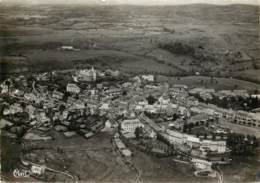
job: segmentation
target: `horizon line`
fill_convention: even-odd
[[[181,1],[177,0],[173,1],[165,0],[148,0],[151,2],[146,2],[147,0],[138,1],[120,0],[86,0],[88,1],[80,0],[72,0],[74,1],[68,0],[0,0],[0,4],[22,4],[27,5],[25,4],[32,5],[105,5],[124,5],[145,6],[168,6],[189,5],[217,5],[221,6],[230,5],[250,5],[259,6],[260,4],[260,0],[215,0],[211,2],[205,1],[207,2],[203,2],[206,0],[187,0]]]
[[[0,0],[0,4],[13,5],[73,5],[77,5],[96,6],[182,6],[197,5],[201,5],[220,6],[230,6],[235,5],[254,6],[260,6],[260,4],[242,3],[229,3],[225,4],[209,3],[187,3],[169,4],[144,4],[126,3],[114,3],[110,4],[106,3],[67,3],[58,3],[60,2],[54,3],[49,2],[41,3],[31,3],[25,2],[27,3],[21,2],[1,2],[1,0]]]

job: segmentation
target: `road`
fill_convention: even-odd
[[[120,156],[120,161],[128,167],[128,168],[133,169],[137,172],[137,174],[134,180],[135,180],[135,183],[138,183],[142,174],[142,171],[135,166],[130,159],[126,159],[126,158],[121,156],[123,155],[117,150],[114,140],[114,139],[113,137],[112,142],[114,152],[118,155],[119,158]],[[113,132],[115,133],[118,131],[116,130]]]
[[[78,145],[74,145],[76,146],[72,146],[60,147],[59,148],[66,151],[100,151],[111,150],[112,148],[113,147],[108,147],[94,148],[90,148],[87,146],[83,147],[85,146],[80,146],[80,147],[79,149]]]
[[[142,174],[142,171],[141,170],[137,168],[133,165],[137,172],[137,177],[136,175],[135,182],[138,183],[139,182]]]
[[[223,173],[218,165],[216,168],[216,173],[218,177],[218,183],[224,183],[224,180]]]

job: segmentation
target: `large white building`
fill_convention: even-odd
[[[142,79],[148,81],[152,82],[156,79],[154,79],[154,75],[142,75]]]
[[[121,124],[121,129],[122,131],[128,133],[126,132],[130,133],[134,133],[136,128],[139,127],[144,127],[144,125],[138,120],[140,119],[128,119],[124,120]]]
[[[253,127],[257,127],[260,128],[260,113],[249,113],[245,111],[237,111],[237,113],[235,115],[235,123],[237,123],[241,125],[245,125]]]
[[[227,150],[226,141],[217,141],[207,140],[203,140],[201,141],[201,145],[200,147],[204,150],[206,150],[220,154],[223,153],[227,152]]]
[[[194,158],[190,161],[192,162],[196,169],[201,170],[209,170],[210,172],[212,165],[212,163],[208,161],[200,159]]]
[[[186,144],[187,145],[191,147],[195,147],[193,146],[199,147],[203,151],[213,152],[218,154],[222,154],[228,151],[226,144],[226,141],[205,140],[201,140],[201,139],[192,135],[182,133],[177,131],[167,129],[165,133],[162,133],[162,134],[171,144],[180,145]]]
[[[97,77],[97,73],[95,69],[93,67],[89,70],[87,69],[81,70],[79,71],[78,76],[79,80],[88,81],[96,81]]]
[[[76,84],[68,83],[66,88],[67,92],[71,93],[75,93],[76,94],[80,93],[80,89]]]

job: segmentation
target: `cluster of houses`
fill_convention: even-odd
[[[159,124],[148,118],[145,114],[141,114],[138,118],[130,118],[123,120],[120,124],[120,128],[122,135],[126,138],[130,139],[136,137],[136,128],[142,128],[145,137],[155,140],[160,136],[164,138],[168,143],[174,146],[175,151],[183,155],[189,156],[191,162],[193,162],[196,168],[201,169],[206,164],[211,166],[206,166],[204,170],[211,170],[213,164],[225,164],[230,163],[229,154],[230,150],[227,147],[226,141],[226,137],[213,139],[210,137],[206,139],[203,137],[197,137],[194,135],[183,133],[182,131],[174,130]]]
[[[7,80],[1,84],[1,112],[5,121],[0,125],[1,129],[9,130],[9,136],[14,130],[13,129],[22,125],[12,121],[16,118],[28,129],[37,125],[41,131],[45,132],[52,128],[63,133],[65,137],[70,137],[78,133],[88,138],[92,137],[96,133],[105,127],[105,122],[109,117],[114,127],[116,122],[113,117],[120,117],[120,134],[129,139],[136,137],[136,129],[141,128],[145,137],[152,139],[163,138],[170,144],[174,146],[175,150],[180,153],[187,154],[198,169],[210,169],[214,163],[225,163],[229,162],[228,156],[229,150],[227,147],[225,137],[220,139],[206,139],[182,132],[185,123],[195,115],[201,114],[206,116],[210,119],[226,119],[237,124],[250,126],[260,128],[260,117],[259,113],[253,113],[242,111],[237,111],[220,108],[215,105],[202,103],[195,97],[190,95],[198,94],[203,98],[210,98],[214,95],[224,96],[229,95],[236,95],[247,96],[245,91],[235,91],[231,92],[225,91],[216,92],[212,89],[196,88],[190,89],[185,85],[173,85],[171,86],[167,83],[156,83],[154,75],[145,75],[130,77],[125,81],[121,81],[116,84],[112,84],[107,81],[98,82],[98,77],[103,77],[107,74],[114,77],[118,76],[120,72],[109,70],[102,72],[92,69],[77,70],[71,76],[71,80],[66,83],[66,87],[62,88],[49,81],[49,74],[39,74],[29,81],[24,77],[19,77]],[[116,146],[124,156],[131,156],[131,152],[120,139],[118,134],[115,134],[114,141]],[[162,116],[171,119],[160,124],[147,117],[145,113],[153,114]],[[26,135],[27,139],[32,138],[32,134]],[[179,117],[173,120],[174,115]],[[18,82],[21,87],[16,87]]]

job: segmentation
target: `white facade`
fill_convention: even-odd
[[[76,94],[80,93],[80,89],[77,85],[69,83],[69,85],[68,83],[66,90],[67,88],[67,92],[71,93],[75,93]]]
[[[220,153],[225,153],[227,149],[226,145],[226,141],[215,141],[207,140],[203,140],[201,143],[201,147],[202,149],[206,149],[213,152],[219,153],[222,154]]]
[[[89,70],[85,69],[86,70],[80,70],[78,74],[78,76],[81,80],[88,81],[96,81],[97,77],[97,73],[95,69],[93,67]]]
[[[121,124],[121,129],[125,132],[134,133],[135,129],[138,127],[144,127],[144,125],[137,119],[126,119],[128,120],[124,120]]]
[[[176,131],[170,130],[166,130],[166,133],[163,133],[163,136],[172,144],[186,144],[190,146],[191,147],[195,146],[199,146],[201,150],[213,152],[221,154],[226,152],[227,150],[226,141],[219,141],[205,140],[201,140],[200,138],[190,135],[186,134]]]
[[[64,94],[58,91],[54,91],[52,94],[52,97],[60,100],[61,99],[63,98]]]
[[[166,137],[172,145],[173,144],[182,144],[186,143],[187,139],[186,140],[185,134],[175,131],[171,130],[166,130],[166,134],[165,132],[164,137]]]
[[[249,113],[245,111],[238,111],[235,115],[235,122],[239,124],[244,125],[255,127],[256,127],[260,128],[260,113]]]
[[[7,109],[4,109],[3,114],[6,115],[11,114],[15,114],[21,112],[23,112],[23,110],[20,104],[16,103],[12,105],[11,105],[9,109],[5,108]]]
[[[153,82],[154,80],[154,75],[142,75],[142,79],[144,80]]]
[[[32,165],[31,170],[32,173],[35,174],[40,175],[44,173],[45,171],[45,167],[44,166],[40,166]]]
[[[197,159],[193,158],[192,161],[192,162],[194,165],[196,169],[203,170],[211,170],[212,164],[212,163],[205,160]]]

